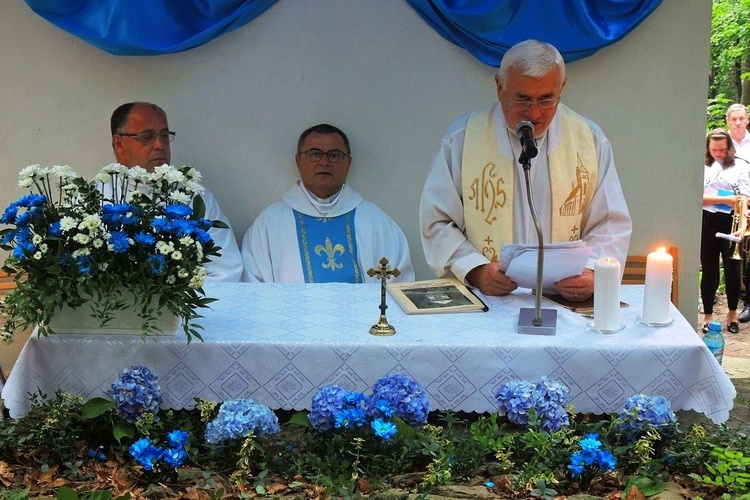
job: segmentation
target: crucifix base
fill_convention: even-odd
[[[370,334],[378,336],[390,336],[396,334],[396,329],[391,325],[387,321],[385,316],[381,314],[379,322],[371,327],[369,331]]]

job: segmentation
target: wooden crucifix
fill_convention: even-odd
[[[380,317],[378,323],[374,325],[370,328],[370,333],[379,336],[389,336],[396,333],[395,328],[387,322],[385,311],[388,307],[386,303],[386,284],[388,279],[399,276],[400,272],[398,268],[391,268],[387,259],[383,257],[376,268],[370,268],[366,273],[371,277],[376,276],[381,282],[381,288]]]

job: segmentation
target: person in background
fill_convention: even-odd
[[[242,241],[241,250],[244,263],[243,281],[287,283],[342,282],[356,283],[378,282],[380,278],[368,276],[367,270],[377,266],[381,258],[387,258],[391,267],[399,268],[400,274],[394,281],[414,281],[414,274],[407,241],[399,226],[380,208],[365,199],[346,182],[352,159],[349,140],[343,131],[329,124],[319,124],[304,131],[299,137],[295,159],[300,179],[280,200],[263,210],[247,231]]]
[[[157,105],[145,102],[131,102],[119,106],[113,113],[110,120],[113,150],[117,162],[126,167],[139,166],[152,173],[154,168],[171,162],[171,143],[175,137],[175,133],[169,129],[166,113]],[[229,228],[210,228],[209,233],[217,246],[221,247],[221,255],[206,263],[207,280],[236,282],[240,281],[242,273],[242,261],[238,246],[230,225],[213,194],[204,186],[203,200],[205,204],[205,218],[209,220],[219,220],[226,224]]]
[[[534,40],[527,40],[514,46],[505,54],[495,79],[498,101],[484,109],[459,118],[450,125],[434,158],[423,190],[420,207],[420,226],[426,260],[438,277],[450,274],[487,295],[506,295],[518,286],[500,270],[497,259],[502,243],[537,244],[537,232],[529,211],[523,170],[518,160],[523,148],[514,130],[521,121],[532,123],[539,155],[531,160],[531,183],[545,239],[555,242],[581,239],[594,250],[582,274],[563,279],[555,284],[556,291],[570,301],[584,301],[592,295],[594,284],[593,270],[596,259],[603,257],[617,258],[624,265],[630,240],[632,224],[614,164],[610,144],[598,126],[560,103],[566,81],[564,60],[554,46]]]
[[[747,127],[749,121],[747,107],[739,103],[734,103],[727,110],[725,117],[727,125],[735,150],[735,158],[739,160],[750,162],[750,134],[747,133]],[[744,323],[750,321],[750,270],[748,264],[748,256],[745,252],[743,255],[742,268],[743,281],[742,285],[744,289],[742,295],[743,305],[743,309],[738,316],[739,322]]]
[[[746,198],[750,193],[750,175],[747,164],[735,159],[734,145],[728,132],[720,128],[715,128],[706,137],[704,168],[703,214],[700,255],[702,273],[700,287],[704,313],[703,333],[707,333],[709,323],[713,321],[713,307],[720,277],[719,264],[720,257],[723,264],[728,310],[727,331],[731,333],[739,333],[739,327],[737,309],[740,291],[741,260],[733,258],[734,246],[741,243],[717,237],[717,233],[739,237],[744,234],[747,223],[745,217]],[[734,218],[735,210],[739,210],[736,223]],[[719,194],[720,189],[726,190],[726,193]]]

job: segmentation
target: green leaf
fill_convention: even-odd
[[[310,421],[308,416],[308,412],[297,412],[290,418],[288,422],[289,424],[307,428],[312,428],[312,425]]]
[[[116,440],[120,443],[123,437],[127,437],[132,439],[135,435],[135,428],[119,420],[113,421],[113,434]]]
[[[57,500],[77,500],[78,498],[76,491],[68,487],[63,486],[58,489],[57,494]]]
[[[637,487],[639,491],[643,493],[646,498],[660,493],[665,490],[665,482],[658,479],[654,480],[648,477],[642,476],[636,476],[631,478],[627,485],[623,494],[623,498],[625,498],[633,486]]]
[[[196,218],[203,218],[205,215],[206,206],[203,198],[199,195],[195,195],[192,201],[193,215]]]
[[[98,397],[90,400],[83,404],[81,408],[81,418],[84,420],[92,419],[112,410],[114,407],[114,401]]]

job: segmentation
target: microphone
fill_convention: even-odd
[[[532,158],[537,157],[538,151],[534,137],[534,127],[532,123],[528,121],[522,121],[517,124],[515,131],[516,135],[521,140],[522,150],[528,158]]]

